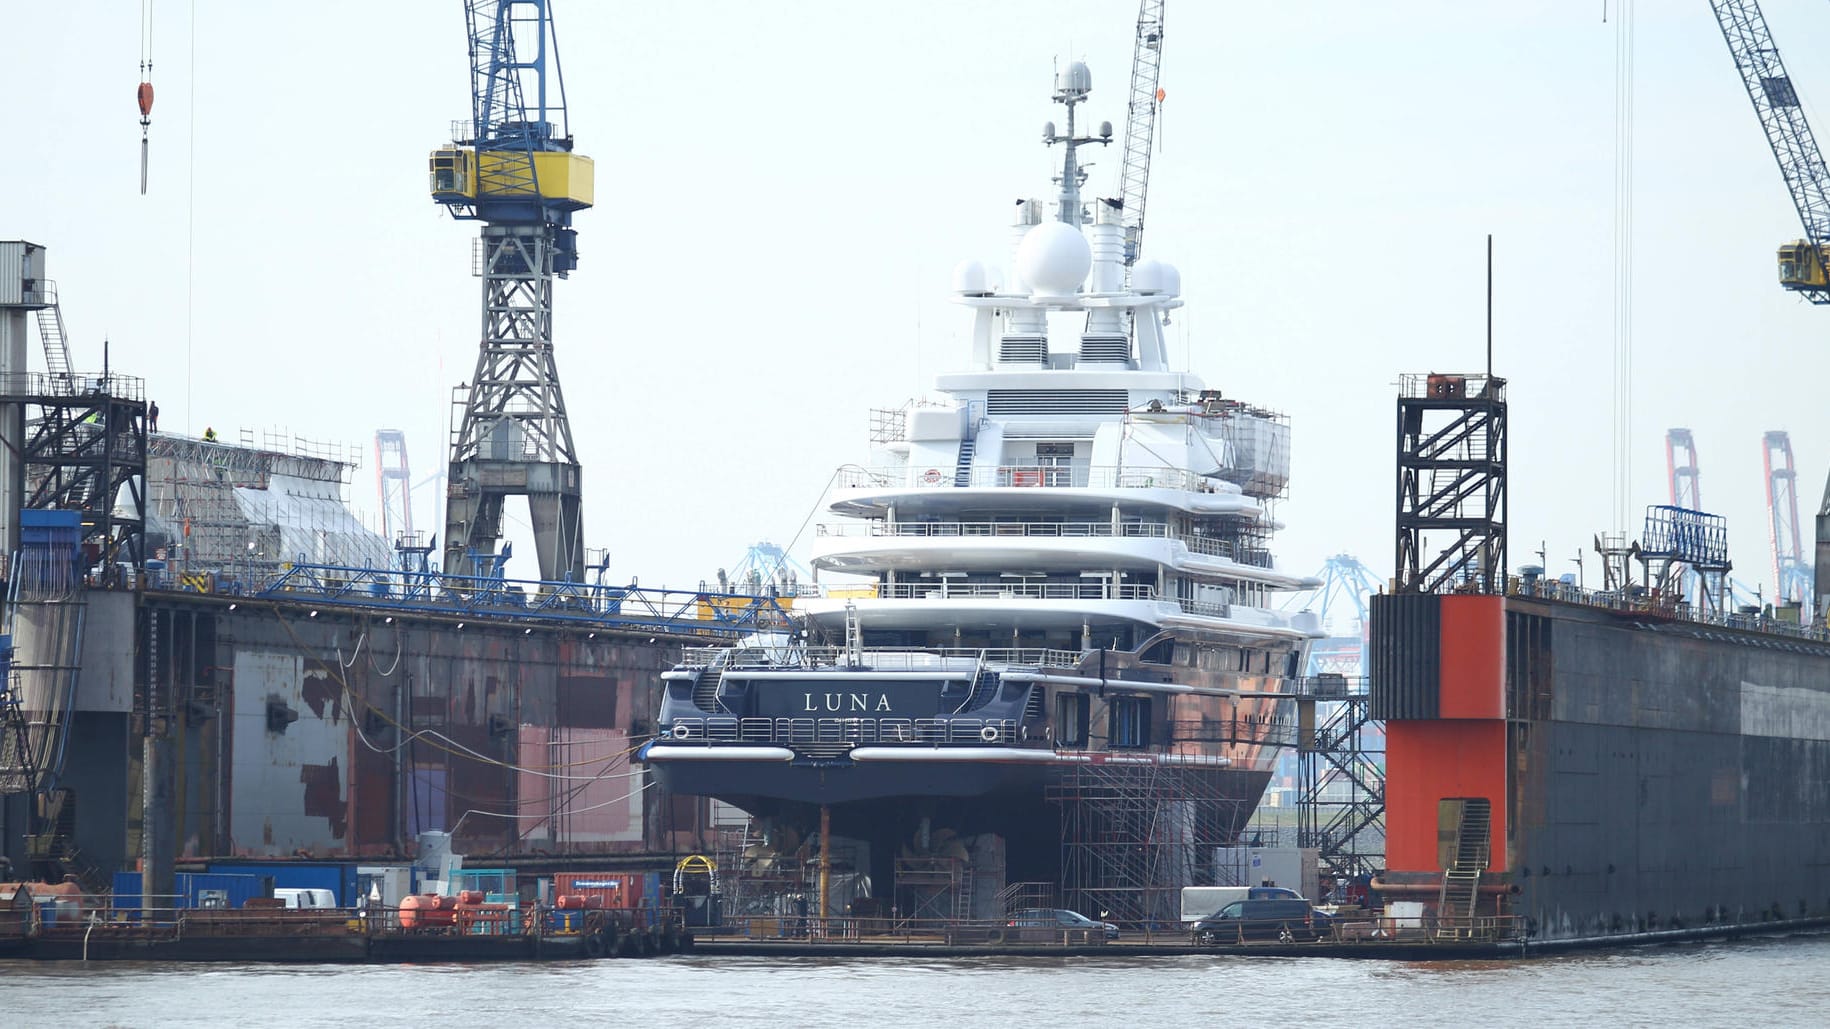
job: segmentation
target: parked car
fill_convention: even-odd
[[[1248,899],[1227,904],[1211,917],[1195,923],[1192,932],[1194,942],[1207,945],[1243,941],[1277,940],[1287,942],[1295,940],[1318,940],[1333,934],[1333,920],[1331,916],[1316,911],[1306,899],[1281,897],[1266,899]]]
[[[1006,926],[1007,930],[1047,930],[1050,938],[1058,938],[1061,933],[1067,931],[1086,931],[1090,937],[1102,937],[1107,940],[1118,939],[1120,930],[1115,925],[1090,919],[1074,911],[1063,909],[1024,909],[1013,913]]]

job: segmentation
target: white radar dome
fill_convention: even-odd
[[[1085,63],[1077,61],[1058,71],[1056,79],[1056,88],[1058,93],[1084,95],[1090,92],[1092,87],[1090,71]]]
[[[1161,261],[1146,259],[1134,266],[1131,275],[1131,288],[1137,293],[1143,295],[1157,295],[1180,296],[1180,272],[1172,265]]]
[[[968,259],[960,262],[954,269],[952,275],[952,292],[958,295],[969,296],[981,296],[995,291],[994,276],[984,263],[975,259]]]
[[[1085,237],[1077,228],[1058,221],[1048,221],[1035,226],[1026,233],[1016,252],[1015,258],[1018,275],[1039,295],[1068,295],[1074,293],[1084,280],[1092,264],[1091,248]]]

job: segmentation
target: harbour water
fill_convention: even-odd
[[[1818,1026],[1830,1001],[1830,933],[1577,954],[1512,962],[1394,963],[1379,961],[1218,957],[941,960],[784,959],[695,956],[566,964],[475,966],[352,966],[79,964],[0,962],[0,1024],[22,1026],[298,1026],[663,1024],[809,1027],[875,1025],[1007,1026],[1100,1020],[1117,1024],[1382,1026],[1565,1025]]]

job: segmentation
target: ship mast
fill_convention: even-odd
[[[1099,136],[1075,136],[1075,106],[1085,101],[1091,89],[1090,71],[1084,63],[1075,61],[1057,74],[1053,99],[1067,107],[1066,135],[1057,135],[1055,124],[1051,121],[1044,125],[1044,142],[1051,146],[1059,142],[1065,146],[1062,173],[1054,180],[1058,185],[1057,220],[1077,228],[1085,221],[1080,192],[1088,173],[1078,162],[1077,150],[1082,145],[1094,143],[1110,145],[1114,129],[1109,121],[1100,123]]]

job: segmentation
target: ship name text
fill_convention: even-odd
[[[803,696],[805,712],[889,712],[893,709],[886,694],[879,694],[874,697],[866,692],[839,693],[833,692],[819,693],[805,692]]]

